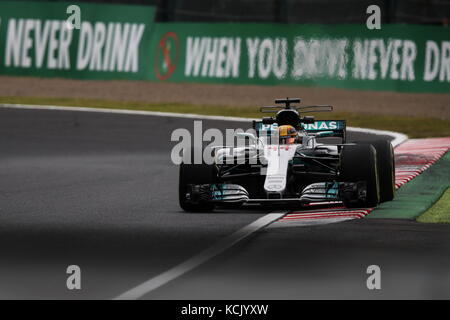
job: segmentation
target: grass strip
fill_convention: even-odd
[[[418,222],[427,223],[450,223],[450,188],[448,188],[441,197],[433,206],[420,216],[417,219]]]
[[[396,193],[395,200],[383,203],[370,213],[366,218],[381,218],[404,219],[415,219],[430,208],[450,186],[450,152],[447,152],[443,157],[417,177],[403,185]]]

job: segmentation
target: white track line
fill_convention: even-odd
[[[221,253],[245,238],[246,238],[257,231],[284,216],[287,212],[281,212],[277,213],[271,213],[264,216],[244,227],[218,242],[211,247],[180,264],[137,286],[122,294],[115,298],[115,300],[134,300],[142,297],[152,291],[173,280],[186,273]]]
[[[353,132],[357,132],[370,133],[376,135],[385,135],[394,137],[394,138],[391,142],[394,148],[398,146],[404,142],[408,139],[408,136],[404,134],[392,131],[381,130],[375,129],[362,128],[354,127],[348,127],[349,130]]]
[[[95,112],[102,113],[127,114],[134,115],[160,116],[165,117],[188,118],[195,119],[214,120],[227,121],[246,122],[259,119],[249,118],[218,116],[211,116],[195,114],[175,113],[165,112],[145,111],[118,109],[94,108],[62,106],[40,105],[5,104],[0,104],[0,107],[9,108],[38,110],[42,109],[47,110],[70,111]],[[401,133],[390,131],[352,127],[347,127],[348,130],[354,132],[359,132],[368,133],[376,135],[386,135],[391,136],[394,138],[391,142],[394,147],[395,147],[406,141],[408,137]]]
[[[134,115],[155,116],[168,117],[185,118],[200,119],[209,120],[232,121],[245,122],[252,121],[257,119],[249,118],[236,117],[216,116],[212,116],[196,114],[181,113],[163,112],[152,111],[119,109],[97,108],[84,107],[66,106],[38,105],[9,104],[0,104],[0,107],[20,109],[45,110],[68,111],[91,112],[99,113],[122,114]]]

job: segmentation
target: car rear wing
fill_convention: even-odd
[[[310,134],[314,134],[325,131],[330,131],[333,133],[328,136],[331,137],[341,137],[344,144],[346,141],[346,120],[316,120],[311,123],[302,123],[302,127]],[[278,127],[276,123],[272,124],[264,124],[263,121],[253,121],[253,127],[256,131],[258,136],[260,136],[262,131],[264,131],[264,135],[271,136]]]
[[[313,122],[315,123],[302,124],[303,127],[307,132],[312,134],[325,131],[330,131],[334,133],[329,137],[341,137],[344,144],[346,140],[346,120],[317,120]]]

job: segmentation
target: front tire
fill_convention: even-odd
[[[191,202],[187,199],[186,194],[187,194],[189,185],[210,184],[214,183],[216,179],[216,169],[214,165],[209,165],[204,163],[200,164],[191,164],[181,163],[179,167],[179,204],[182,209],[187,212],[201,212],[212,211],[215,206],[213,203],[201,201],[197,202]],[[194,155],[194,151],[193,149],[191,155]]]
[[[366,207],[374,207],[378,205],[380,197],[378,175],[376,154],[376,150],[372,145],[366,144],[359,145],[347,145],[343,147],[340,157],[340,181],[347,182],[351,182],[366,181],[366,197],[365,201],[351,202],[344,198],[344,204],[347,208]]]

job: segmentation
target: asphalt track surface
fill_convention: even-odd
[[[180,211],[177,201],[178,170],[170,161],[170,135],[175,128],[193,128],[193,119],[64,111],[1,109],[0,115],[0,298],[110,299],[184,261],[268,212],[227,210],[202,214],[187,214]],[[422,225],[411,221],[363,219],[336,224],[264,230],[192,271],[143,297],[151,299],[215,299],[384,298],[450,298],[450,227],[443,225]],[[382,272],[382,291],[369,291],[366,287],[366,267],[372,264],[380,265]],[[66,267],[73,264],[80,265],[82,272],[82,290],[70,292],[66,287]],[[244,128],[243,123],[203,120],[203,128]],[[371,134],[349,133],[349,140],[372,139]]]

